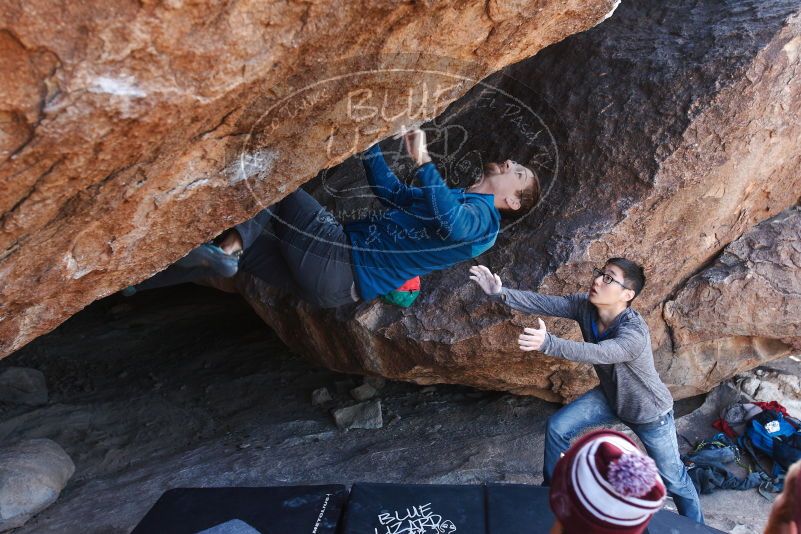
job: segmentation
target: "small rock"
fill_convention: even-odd
[[[315,390],[312,393],[312,404],[316,406],[325,404],[333,400],[327,388],[323,387]]]
[[[390,418],[386,426],[390,426],[400,421],[401,420],[401,416],[397,414],[393,414]]]
[[[386,379],[382,377],[374,376],[365,376],[363,382],[364,384],[368,384],[376,390],[381,390],[386,384]]]
[[[756,401],[764,402],[777,401],[781,403],[784,401],[784,396],[777,385],[775,383],[763,380],[755,394],[752,394]]]
[[[780,388],[784,391],[786,395],[791,395],[801,399],[801,378],[797,376],[789,374],[781,374],[776,377]]]
[[[376,399],[374,400],[360,403],[355,405],[334,410],[332,414],[338,427],[343,430],[355,429],[359,428],[366,429],[375,429],[382,428],[383,424],[380,400]]]
[[[437,390],[436,386],[429,386],[422,388],[419,392],[423,394],[433,393]]]
[[[367,400],[372,398],[376,395],[377,391],[369,384],[366,383],[351,390],[350,393],[353,398],[358,401],[362,401]]]
[[[752,397],[753,397],[760,386],[761,383],[760,380],[754,377],[750,377],[742,382],[741,387],[743,392]]]
[[[65,451],[56,443],[48,439],[31,439],[0,449],[0,532],[21,526],[33,516],[56,501],[60,493],[75,470],[74,464]]]
[[[0,373],[0,401],[14,403],[14,404],[37,405],[46,404],[48,399],[48,393],[44,375],[41,371],[29,368],[13,367],[9,367]]]
[[[239,450],[243,450],[248,448],[252,445],[249,443],[241,443],[237,446]]]

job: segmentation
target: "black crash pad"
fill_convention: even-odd
[[[352,488],[343,519],[341,534],[395,534],[399,533],[440,534],[485,534],[484,486],[374,484],[370,483],[355,483]]]
[[[237,488],[181,488],[169,490],[162,495],[134,530],[132,534],[194,534],[208,530],[210,534],[308,534],[335,534],[343,506],[347,498],[347,489],[341,485],[305,486]]]
[[[548,505],[548,489],[537,486],[509,484],[471,485],[416,485],[355,483],[349,495],[342,485],[257,488],[209,488],[169,490],[161,497],[136,528],[132,534],[164,533],[191,534],[391,534],[413,532],[417,534],[535,534],[549,531],[554,519]],[[667,510],[662,510],[653,517],[646,532],[651,534],[718,533],[722,531],[701,525]],[[338,531],[337,526],[344,506],[345,511]]]
[[[548,498],[548,488],[537,486],[509,484],[488,484],[486,488],[487,498],[487,534],[507,534],[513,532],[517,534],[533,534],[548,532],[555,519],[549,507]],[[716,529],[701,525],[676,513],[665,510],[661,510],[655,514],[649,523],[646,532],[652,534],[698,533],[697,534],[724,533]]]

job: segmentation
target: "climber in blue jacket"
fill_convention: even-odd
[[[500,229],[501,214],[531,209],[539,198],[539,182],[532,170],[511,160],[486,165],[482,177],[467,189],[448,188],[429,155],[424,131],[417,129],[404,135],[406,149],[416,164],[416,186],[404,185],[389,168],[377,143],[361,156],[371,190],[387,209],[371,217],[343,225],[310,195],[300,189],[224,234],[219,246],[208,244],[194,250],[172,267],[221,276],[233,276],[238,269],[253,274],[271,285],[283,287],[318,307],[331,308],[362,300],[368,301],[391,292],[412,278],[443,269],[481,254],[493,245]],[[136,289],[172,284],[160,283],[157,276],[145,282]]]

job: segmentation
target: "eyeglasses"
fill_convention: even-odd
[[[626,289],[631,289],[622,283],[618,281],[609,274],[597,268],[593,268],[593,276],[594,274],[593,280],[599,277],[602,277],[604,283],[608,285],[614,282],[618,284],[622,287]]]

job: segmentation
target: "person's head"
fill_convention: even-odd
[[[488,163],[484,165],[484,171],[481,177],[474,187],[485,193],[494,195],[496,208],[505,216],[514,217],[520,216],[528,212],[536,205],[540,195],[540,185],[537,175],[530,169],[510,159],[500,163]]]
[[[765,529],[763,534],[801,534],[801,460],[789,467],[785,479],[782,493],[777,497],[772,506]]]
[[[578,534],[641,534],[654,514],[661,509],[666,495],[666,490],[653,460],[644,454],[631,439],[619,432],[608,430],[596,430],[583,435],[569,448],[556,464],[549,491],[549,505],[557,520],[551,533]]]
[[[642,266],[628,259],[615,257],[608,259],[603,268],[593,270],[593,280],[589,293],[589,301],[596,306],[611,306],[624,305],[628,307],[636,296],[641,292],[645,284],[645,276]]]

